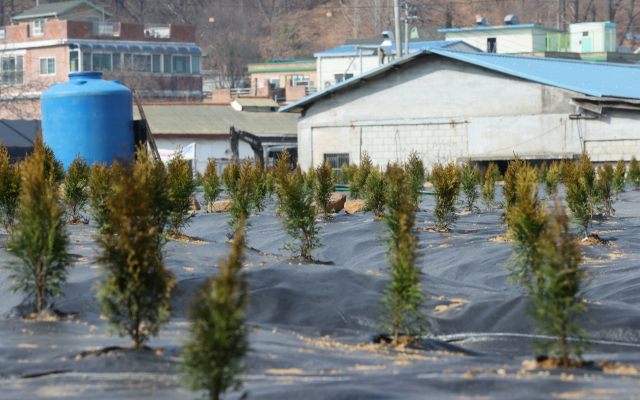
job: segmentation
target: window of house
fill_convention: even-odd
[[[191,72],[194,74],[199,74],[200,72],[200,56],[192,56],[191,59]]]
[[[490,53],[497,53],[497,39],[495,38],[488,38],[487,41],[487,52]]]
[[[123,63],[123,69],[127,70],[128,69],[132,69],[132,54],[124,54],[123,57],[124,62]]]
[[[5,40],[6,38],[6,28],[2,27],[1,29],[0,27],[0,40]]]
[[[32,28],[33,26],[33,36],[39,36],[43,35],[43,29],[45,20],[41,19],[42,20],[34,20],[33,23]]]
[[[151,72],[151,56],[149,55],[133,55],[133,67],[135,71],[140,72]]]
[[[349,166],[349,153],[330,153],[328,154],[324,154],[324,160],[329,162],[333,171],[335,172],[340,170],[340,167],[345,163]]]
[[[344,74],[335,74],[334,77],[336,83],[340,83],[340,82],[344,81]]]
[[[54,57],[51,57],[47,58],[40,58],[39,61],[39,73],[41,76],[44,75],[54,75],[55,73],[55,59]]]
[[[173,73],[179,73],[186,74],[190,73],[190,61],[189,56],[178,56],[174,55],[172,58],[172,67]]]
[[[2,85],[19,85],[23,84],[24,63],[23,56],[11,56],[7,57],[1,57],[2,77]]]
[[[112,69],[111,54],[105,54],[93,53],[93,62],[92,71],[111,71]]]
[[[78,51],[70,51],[69,56],[69,64],[70,72],[78,72],[79,70],[79,55]]]
[[[91,53],[82,52],[82,71],[91,71]]]
[[[583,32],[582,35],[583,37],[587,37],[589,36],[589,32],[587,31],[585,32]]]
[[[113,53],[112,58],[113,69],[114,71],[121,70],[121,63],[122,65],[121,58],[121,53]]]
[[[163,71],[165,73],[171,73],[172,69],[171,68],[171,55],[163,55],[163,62],[164,60]]]
[[[159,55],[153,55],[153,66],[152,64],[153,71],[154,73],[161,72],[161,56]]]

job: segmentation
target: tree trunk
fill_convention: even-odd
[[[394,316],[394,336],[393,345],[396,346],[398,345],[399,333],[399,315],[398,317],[399,312],[398,307],[399,299],[399,295],[396,293]]]
[[[37,275],[36,279],[37,285],[36,284],[37,290],[37,308],[38,314],[41,310],[42,312],[43,302],[43,291],[44,291],[42,282],[43,268],[42,261],[43,260],[39,259],[37,265]]]

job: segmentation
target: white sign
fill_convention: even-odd
[[[186,146],[185,148],[181,149],[183,156],[186,160],[195,160],[195,142]],[[177,150],[159,149],[158,150],[162,161],[166,163],[173,157]]]

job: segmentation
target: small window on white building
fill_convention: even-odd
[[[44,31],[43,29],[45,20],[43,19],[39,20],[34,20],[33,23],[33,36],[39,36],[43,35]]]
[[[497,53],[497,39],[495,38],[487,38],[487,53]]]
[[[328,154],[324,154],[324,160],[329,162],[333,171],[336,172],[340,171],[341,166],[346,163],[349,167],[349,153],[330,153]]]
[[[174,55],[172,58],[172,65],[173,73],[186,74],[190,73],[190,56],[180,56]]]
[[[70,51],[69,56],[69,64],[70,72],[79,72],[79,52],[77,51]]]
[[[193,74],[200,74],[200,56],[192,56],[191,58],[191,62],[192,66],[191,71]]]
[[[151,59],[151,55],[133,55],[133,67],[134,71],[139,72],[151,72],[152,70],[151,63],[152,65]]]
[[[24,66],[24,60],[23,56],[10,56],[6,57],[1,57],[2,81],[2,85],[19,85],[23,84]]]
[[[153,71],[154,73],[158,73],[161,72],[161,55],[155,54],[157,55],[153,55],[153,66],[152,64]]]
[[[40,58],[39,60],[40,64],[39,67],[39,72],[41,76],[46,75],[54,75],[55,73],[55,59],[54,57],[51,57],[47,58]]]
[[[5,40],[6,38],[6,28],[2,27],[1,29],[0,27],[0,40]]]

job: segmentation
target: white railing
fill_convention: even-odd
[[[308,96],[317,92],[317,89],[314,87],[306,87],[306,95]]]
[[[170,38],[170,25],[166,24],[145,24],[144,29],[144,33],[145,37],[166,38]]]
[[[231,88],[230,91],[231,96],[247,96],[251,95],[251,88]]]
[[[94,22],[94,24],[97,24],[97,34],[100,36],[119,36],[119,24],[117,23],[111,23],[107,22],[97,23]]]

